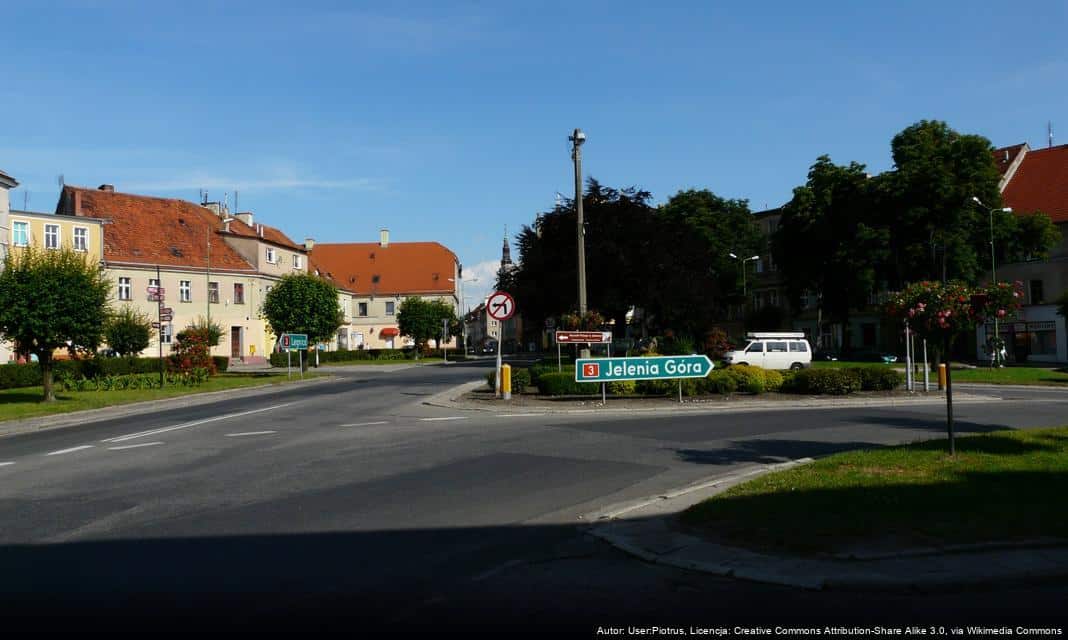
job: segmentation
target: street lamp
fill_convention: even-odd
[[[746,279],[746,262],[753,261],[759,260],[760,255],[756,255],[743,259],[733,253],[728,253],[729,257],[740,261],[742,270],[743,282],[743,298],[747,298]]]
[[[996,208],[988,208],[978,197],[973,196],[972,201],[982,208],[987,210],[989,215],[989,222],[991,261],[991,280],[996,286],[997,280],[996,276],[995,249],[993,231],[993,212],[1012,213],[1013,209],[1010,207]],[[992,362],[1000,366],[1000,356],[1001,358],[999,322],[996,313],[994,316],[994,336],[996,340],[992,342],[993,355]]]
[[[574,164],[575,196],[575,202],[577,218],[577,259],[579,306],[579,312],[580,318],[585,318],[587,311],[584,236],[581,166],[581,147],[586,139],[586,134],[576,127],[569,139],[572,143],[572,156]],[[589,358],[589,348],[581,349],[581,357]]]

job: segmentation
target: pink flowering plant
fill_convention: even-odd
[[[891,298],[886,309],[888,315],[908,321],[910,329],[932,340],[948,340],[986,320],[995,317],[1002,319],[1013,317],[1020,307],[1022,283],[1011,284],[1002,282],[982,287],[973,287],[957,282],[946,283],[923,281],[911,285]]]

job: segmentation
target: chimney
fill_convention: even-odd
[[[74,190],[73,195],[73,201],[74,199],[73,208],[73,214],[77,216],[83,215],[82,210],[82,195],[80,190]]]
[[[114,185],[110,184],[101,184],[97,189],[104,192],[113,193],[114,191]]]
[[[257,224],[255,228],[256,228],[257,235],[261,238],[265,237],[264,236],[264,232],[263,225],[261,224]]]
[[[384,228],[380,230],[380,246],[384,248],[389,246],[389,230]]]
[[[311,251],[314,247],[315,241],[314,239],[309,237],[310,238],[305,238],[304,246],[307,251]]]
[[[223,220],[223,228],[224,232],[229,233],[230,231],[230,226],[232,219],[233,218],[227,218]]]
[[[241,213],[237,213],[236,216],[240,220],[247,225],[251,227],[253,226],[253,216],[252,212],[243,212]]]

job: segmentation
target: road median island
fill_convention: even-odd
[[[680,522],[688,531],[714,542],[759,551],[859,557],[921,549],[944,551],[968,545],[1031,544],[1038,540],[1051,545],[1068,545],[1068,513],[1057,507],[1068,490],[1068,427],[1035,430],[1000,431],[957,439],[957,456],[948,456],[946,440],[938,440],[887,448],[839,453],[804,465],[768,474],[731,488],[691,507],[680,515]]]
[[[0,431],[4,431],[5,422],[140,404],[150,404],[173,398],[210,395],[221,392],[267,387],[301,381],[296,374],[289,378],[285,372],[249,372],[245,373],[223,373],[209,378],[201,384],[194,386],[167,385],[162,388],[126,389],[57,391],[55,403],[41,403],[41,387],[28,387],[0,390]],[[305,379],[324,377],[314,373],[305,373]]]

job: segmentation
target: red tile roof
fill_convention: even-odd
[[[314,245],[309,262],[310,268],[331,279],[338,287],[360,295],[429,294],[435,293],[446,294],[456,292],[456,284],[448,279],[455,278],[457,259],[454,253],[437,242],[399,242],[383,247],[378,243],[318,243]]]
[[[1016,145],[995,149],[993,153],[995,163],[1001,175],[1005,175],[1015,159],[1026,146],[1026,142]]]
[[[258,235],[257,229],[246,224],[238,218],[231,218],[230,233],[240,236],[256,238],[291,249],[303,251],[305,247],[297,244],[287,236],[280,230],[271,226],[254,223],[256,227],[263,228],[263,236]]]
[[[222,226],[221,220],[211,210],[183,200],[145,196],[64,185],[55,213],[62,215],[77,215],[111,220],[104,227],[104,258],[107,262],[180,267],[203,268],[208,265],[207,238],[212,236],[210,265],[213,270],[255,271],[253,267],[218,234]]]
[[[1049,215],[1054,223],[1068,223],[1068,145],[1061,145],[1052,148],[1036,149],[1027,151],[1018,169],[1003,190],[1002,197],[1005,204],[1013,208],[1015,213],[1024,214],[1040,211]]]

